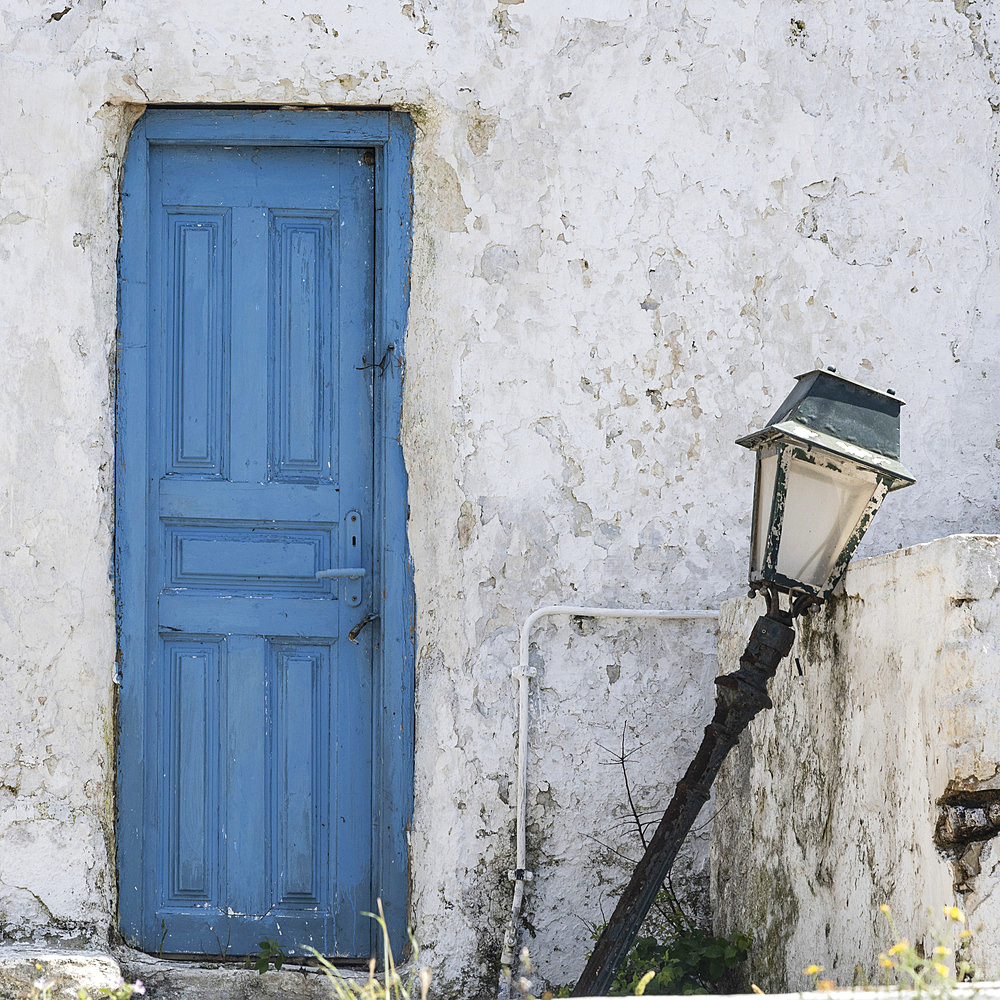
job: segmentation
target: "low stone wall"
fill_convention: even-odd
[[[851,985],[857,965],[873,981],[878,980],[877,955],[892,942],[880,905],[888,903],[901,934],[927,941],[946,904],[962,907],[974,932],[970,956],[985,979],[1000,976],[1000,940],[992,932],[1000,916],[1000,857],[995,840],[1000,818],[1000,535],[957,535],[856,563],[846,576],[843,593],[800,623],[795,649],[770,686],[775,709],[758,717],[718,777],[711,851],[713,905],[717,932],[748,931],[755,938],[747,978],[767,990],[806,987],[803,966],[818,962],[839,985]],[[734,670],[763,600],[728,602],[720,623],[719,672]]]
[[[23,1000],[41,995],[46,987],[52,998],[76,998],[81,990],[91,997],[101,997],[100,990],[113,990],[123,979],[122,968],[116,958],[107,951],[54,948],[45,945],[15,944],[5,942],[0,952],[0,1000]]]

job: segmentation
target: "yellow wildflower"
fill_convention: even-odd
[[[656,975],[656,970],[649,970],[641,979],[635,989],[636,996],[643,996],[646,988]]]
[[[947,977],[949,973],[949,970],[947,966],[941,963],[935,963],[934,968],[941,977]]]
[[[816,985],[817,990],[825,992],[831,991],[835,989],[835,983],[831,980],[819,980]]]
[[[879,908],[882,913],[888,915],[890,911],[888,904],[882,903]]]
[[[934,954],[940,956],[946,956],[951,954],[951,949],[943,945],[938,945],[934,950]]]
[[[884,968],[888,969],[896,967],[896,962],[891,959],[885,954],[881,953],[878,957],[879,964]]]
[[[972,931],[966,928],[960,932],[959,937],[965,939],[971,938],[973,935]]]
[[[910,942],[906,939],[902,939],[889,949],[888,955],[895,955],[910,948]]]
[[[824,971],[822,966],[814,964],[811,964],[804,969],[803,970],[803,974],[809,976],[816,975]]]
[[[964,913],[957,907],[953,906],[945,906],[943,909],[946,918],[954,922],[964,924],[966,920]]]

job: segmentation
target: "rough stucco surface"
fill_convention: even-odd
[[[986,980],[1000,975],[1000,943],[996,938],[1000,860],[995,833],[954,853],[941,852],[934,842],[940,801],[959,795],[995,801],[1000,787],[1000,599],[1000,537],[959,535],[854,564],[845,578],[844,594],[801,624],[795,649],[804,677],[787,661],[769,687],[775,709],[758,717],[720,774],[715,794],[723,806],[712,832],[712,891],[716,925],[719,930],[752,929],[756,940],[747,977],[769,991],[808,985],[800,970],[816,961],[841,985],[851,985],[857,964],[873,982],[882,979],[875,957],[894,942],[879,906],[887,902],[901,934],[934,950],[933,929],[943,927],[942,905],[960,905],[976,932],[968,955]],[[726,603],[721,624],[720,669],[735,668],[758,608],[745,599]]]
[[[0,953],[0,996],[5,1000],[21,1000],[32,992],[32,985],[41,980],[50,983],[50,994],[59,997],[78,997],[81,989],[92,995],[101,990],[112,990],[122,982],[122,970],[117,961],[108,954],[62,948],[50,949],[21,945],[6,945]]]
[[[997,526],[998,495],[992,402],[999,366],[992,339],[1000,314],[995,225],[994,6],[957,0],[679,0],[672,2],[389,0],[311,5],[305,0],[1,0],[0,5],[0,311],[3,334],[0,649],[5,708],[0,726],[0,929],[10,938],[56,929],[67,936],[104,936],[114,911],[112,709],[115,633],[111,565],[117,184],[129,126],[145,103],[383,106],[411,111],[418,126],[414,163],[414,236],[402,441],[410,475],[410,531],[418,611],[416,809],[411,836],[412,918],[443,983],[490,984],[509,900],[512,832],[513,686],[518,621],[551,601],[708,608],[737,592],[744,573],[752,461],[730,442],[768,417],[797,374],[823,361],[906,397],[904,457],[921,481],[879,516],[868,551]],[[708,711],[713,635],[707,627],[559,625],[539,630],[531,765],[529,943],[546,977],[572,979],[589,945],[588,927],[624,876],[609,848],[633,852],[617,769],[603,765],[627,721],[630,741],[650,741],[635,776],[649,808],[661,806]],[[705,879],[703,849],[686,868],[692,886]]]

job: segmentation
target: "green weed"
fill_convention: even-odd
[[[97,996],[109,998],[109,1000],[130,1000],[131,997],[144,995],[146,991],[141,980],[137,980],[133,983],[127,983],[123,979],[117,986],[109,988],[101,988],[96,991]],[[28,1000],[52,1000],[52,992],[57,984],[53,979],[47,977],[43,966],[39,963],[35,963],[35,969],[41,974],[34,980]],[[78,1000],[94,1000],[85,988],[81,988],[77,992]]]
[[[313,949],[314,956],[333,986],[337,1000],[414,1000],[418,995],[421,1000],[426,1000],[431,978],[430,970],[425,967],[417,968],[418,947],[411,933],[410,937],[413,963],[412,970],[406,980],[398,974],[392,952],[382,904],[380,898],[377,902],[378,914],[365,913],[378,924],[381,931],[384,957],[383,969],[381,975],[376,975],[376,959],[372,957],[369,963],[369,975],[367,980],[359,980],[346,977],[324,957]]]
[[[751,941],[748,935],[738,934],[731,938],[717,937],[699,928],[684,929],[668,940],[660,940],[652,936],[639,936],[613,982],[610,995],[638,995],[640,983],[644,992],[652,995],[677,994],[688,995],[718,992],[725,988],[726,977],[748,958]]]
[[[272,939],[266,939],[259,942],[259,949],[256,954],[247,956],[245,960],[246,967],[255,969],[259,974],[264,974],[272,964],[276,972],[280,970],[287,957],[279,943]]]

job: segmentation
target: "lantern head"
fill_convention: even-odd
[[[886,493],[916,482],[899,461],[899,415],[902,402],[893,394],[880,392],[827,369],[799,375],[797,385],[764,428],[739,439],[737,443],[757,452],[749,579],[752,588],[773,587],[781,591],[824,599],[831,595]]]

